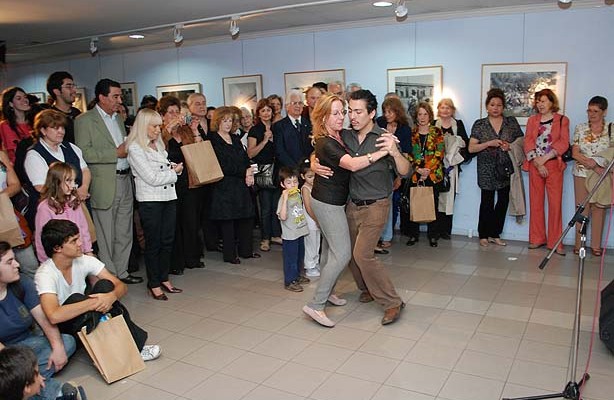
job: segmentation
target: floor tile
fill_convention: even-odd
[[[480,332],[476,332],[467,345],[467,349],[481,352],[489,354],[512,358],[514,358],[518,350],[520,343],[520,339],[509,337],[494,335]]]
[[[440,344],[435,345],[431,342],[424,342],[420,341],[414,346],[405,358],[406,361],[414,363],[432,366],[448,370],[452,370],[463,352],[463,347],[452,347]]]
[[[504,382],[453,372],[439,394],[441,398],[453,400],[488,400],[499,399],[503,390]]]
[[[508,379],[508,382],[557,392],[562,390],[566,382],[566,368],[551,366],[527,361],[515,360]]]
[[[373,396],[380,386],[380,384],[375,383],[340,374],[333,374],[310,396],[314,399],[319,400],[368,400]]]
[[[290,393],[275,389],[264,386],[259,386],[253,390],[246,396],[241,400],[304,400],[305,397],[295,395]]]
[[[352,350],[356,350],[366,342],[373,334],[372,332],[364,331],[341,326],[337,326],[334,328],[329,330],[317,340],[319,343],[332,345]]]
[[[270,387],[283,391],[306,397],[313,393],[328,377],[332,373],[319,368],[315,368],[290,362],[269,377],[263,384]]]
[[[214,373],[213,371],[191,365],[182,362],[178,362],[173,364],[168,368],[157,373],[142,381],[142,383],[159,389],[179,395],[182,395],[197,386]]]
[[[390,375],[400,362],[400,361],[365,353],[355,352],[342,366],[338,368],[336,372],[342,374],[352,376],[360,379],[374,382],[383,383]]]
[[[182,360],[187,363],[216,371],[220,370],[233,361],[245,354],[245,351],[236,348],[215,343],[209,343],[198,350],[185,356]]]
[[[218,343],[235,347],[246,350],[251,350],[272,335],[272,333],[263,330],[242,326],[237,326],[214,341]]]
[[[503,357],[484,353],[477,352],[470,350],[465,350],[454,368],[454,371],[459,373],[487,378],[504,382],[506,381],[513,362],[512,358]]]
[[[285,361],[275,358],[252,353],[246,353],[223,368],[220,372],[224,374],[232,376],[256,383],[261,383],[286,363]]]
[[[448,370],[412,363],[402,362],[391,375],[385,383],[387,385],[402,388],[407,390],[434,396],[438,394],[450,374]]]
[[[290,360],[307,347],[310,343],[309,341],[278,334],[274,334],[252,349],[252,351],[261,354],[285,360]]]
[[[362,352],[399,360],[403,359],[414,345],[415,345],[416,341],[395,337],[379,332],[369,338],[358,350]]]
[[[315,368],[333,372],[343,364],[353,353],[353,351],[339,347],[317,343],[313,343],[292,359],[293,362]]]
[[[390,386],[382,385],[373,398],[370,400],[435,400],[434,396],[431,396],[394,387]]]
[[[184,397],[194,400],[201,400],[205,398],[209,398],[219,400],[237,400],[242,398],[257,386],[255,383],[250,382],[223,374],[218,373],[209,378],[184,395]],[[143,400],[148,397],[142,397]]]
[[[297,318],[292,316],[265,311],[261,313],[254,316],[248,320],[242,323],[242,325],[267,331],[272,332],[276,332],[289,324]]]

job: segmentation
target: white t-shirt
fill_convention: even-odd
[[[68,284],[61,272],[56,266],[51,258],[42,263],[35,274],[35,283],[39,295],[49,293],[56,294],[58,298],[58,302],[61,306],[71,294],[76,293],[84,294],[86,287],[86,278],[91,275],[97,276],[105,266],[101,261],[94,257],[84,255],[73,260],[72,269],[72,284]]]

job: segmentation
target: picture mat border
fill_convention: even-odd
[[[244,83],[256,83],[256,102],[263,97],[263,78],[261,74],[253,74],[251,75],[246,75],[226,77],[222,77],[223,91],[223,96],[224,106],[233,105],[230,100],[230,85]],[[227,87],[228,89],[228,96],[227,93]],[[255,112],[255,106],[254,109]]]
[[[345,69],[327,69],[325,70],[297,71],[293,72],[285,72],[284,74],[285,96],[291,88],[299,87],[303,91],[314,83],[321,81],[327,83],[334,81],[339,81],[343,82],[344,90],[346,85],[345,74]],[[308,82],[306,85],[294,84],[288,85],[293,82],[296,78],[296,83],[300,83],[301,81]],[[333,77],[333,74],[341,74],[338,76]],[[331,78],[327,78],[330,72]],[[309,78],[312,74],[314,77]]]
[[[396,92],[396,78],[403,76],[420,76],[430,74],[434,77],[433,84],[434,88],[433,103],[433,110],[437,107],[438,102],[441,100],[443,91],[443,65],[432,65],[430,66],[407,67],[387,69],[387,81],[388,83],[387,92]]]
[[[162,92],[176,92],[189,91],[194,90],[195,93],[202,93],[202,87],[201,83],[187,83],[185,84],[178,84],[162,85],[156,86],[156,96],[159,100],[162,96]]]

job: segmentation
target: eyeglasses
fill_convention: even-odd
[[[303,105],[303,102],[299,101],[294,101],[289,103],[293,106]]]
[[[72,89],[77,87],[78,86],[73,83],[68,84],[62,85],[60,86],[63,88],[65,88]]]

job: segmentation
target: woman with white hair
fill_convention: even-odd
[[[179,293],[183,291],[173,286],[168,277],[174,240],[176,219],[176,201],[177,197],[175,187],[177,176],[183,171],[183,163],[176,164],[169,161],[161,135],[162,118],[157,112],[149,109],[143,109],[138,114],[127,140],[128,160],[135,178],[135,193],[136,199],[139,203],[139,213],[145,237],[145,250],[144,255],[148,281],[148,289],[155,300],[169,300],[164,292],[173,293]]]

